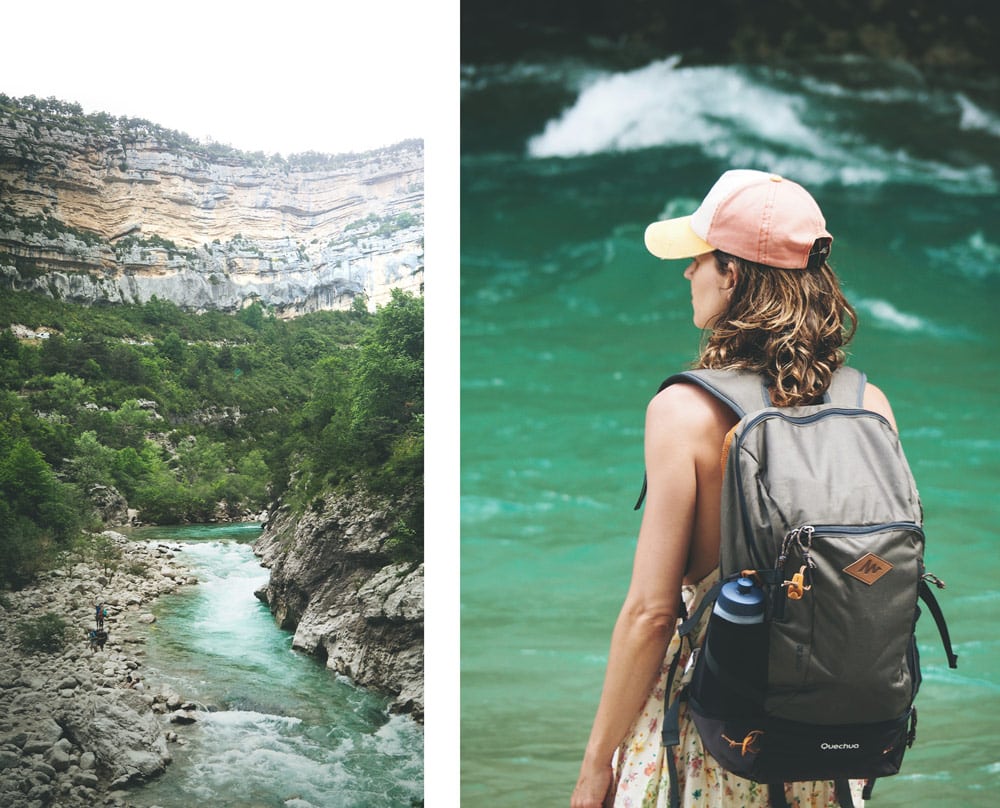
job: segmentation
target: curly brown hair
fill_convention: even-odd
[[[857,314],[841,291],[839,281],[822,254],[808,269],[781,269],[754,263],[716,250],[715,257],[720,272],[735,263],[737,278],[729,304],[712,326],[695,366],[701,368],[747,369],[762,373],[769,379],[772,402],[776,407],[818,403],[829,386],[834,371],[845,362],[844,348],[853,337],[857,327]]]

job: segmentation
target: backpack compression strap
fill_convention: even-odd
[[[730,408],[739,419],[747,414],[772,406],[766,384],[760,375],[752,371],[700,369],[678,373],[667,378],[659,387],[657,393],[676,383],[693,383],[701,387]],[[850,408],[862,408],[866,381],[865,374],[853,368],[841,367],[834,373],[829,387],[823,398],[823,402]],[[642,488],[634,509],[640,509],[647,492],[647,481],[644,476]]]

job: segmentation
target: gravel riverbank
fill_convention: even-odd
[[[178,694],[163,691],[143,678],[144,644],[155,618],[149,610],[155,597],[196,582],[175,546],[130,542],[124,535],[110,531],[104,533],[122,553],[115,570],[107,574],[101,564],[68,559],[66,567],[42,574],[34,584],[18,591],[0,593],[0,782],[0,808],[65,808],[130,805],[127,789],[162,773],[171,760],[170,745],[181,742],[173,728],[194,718]],[[49,612],[60,617],[68,626],[63,650],[48,653],[22,648],[20,626]],[[103,649],[92,650],[87,635],[94,626],[96,603],[106,604],[108,639]]]

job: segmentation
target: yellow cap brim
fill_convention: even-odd
[[[696,234],[690,227],[691,216],[655,222],[646,227],[644,239],[647,248],[654,256],[665,259],[691,258],[714,250],[714,248]]]

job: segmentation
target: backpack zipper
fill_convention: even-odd
[[[923,541],[925,537],[923,528],[917,523],[910,521],[895,521],[874,525],[849,526],[845,525],[812,525],[814,535],[837,534],[862,535],[881,532],[896,529],[902,529],[915,531]]]
[[[871,410],[857,408],[830,407],[805,415],[792,415],[776,409],[763,410],[746,422],[741,434],[745,434],[761,421],[773,418],[777,418],[795,423],[808,423],[819,420],[829,416],[870,417],[882,422],[887,426],[891,426],[886,418],[880,414]]]

